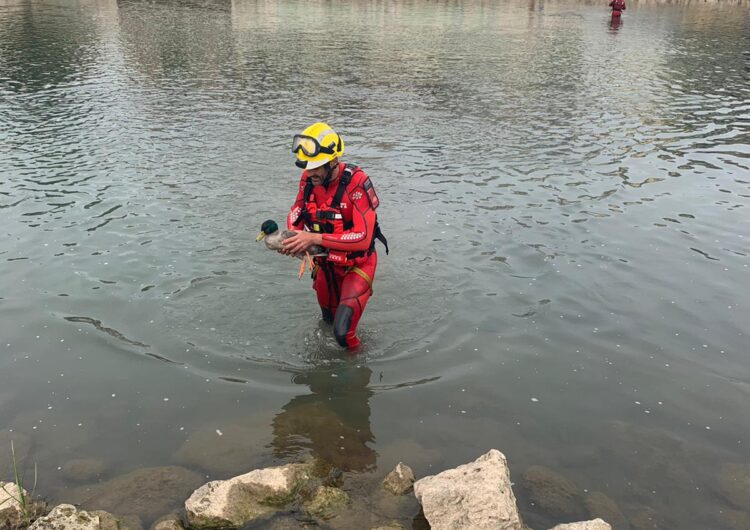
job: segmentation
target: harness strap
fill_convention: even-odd
[[[311,179],[308,177],[306,180],[305,187],[303,192],[304,202],[308,202],[312,193],[314,186]]]
[[[335,209],[339,208],[341,200],[352,177],[360,168],[356,166],[352,168],[343,163],[344,169],[331,203],[330,208]],[[319,220],[339,220],[342,218],[341,214],[337,214],[327,211],[322,212],[316,212],[315,217]],[[305,182],[305,187],[303,191],[304,202],[308,203],[314,188],[312,181],[309,177]],[[315,220],[310,218],[310,216],[306,209],[303,209],[295,225],[296,226],[304,221],[312,222]],[[344,227],[346,229],[352,227]]]
[[[341,201],[348,185],[349,184],[354,173],[355,173],[361,168],[357,167],[351,168],[345,164],[345,166],[336,191],[332,200],[330,207],[333,209],[338,209]]]
[[[312,182],[309,176],[306,180],[305,186],[303,192],[303,204],[306,204],[309,200],[312,193],[314,187]],[[306,208],[304,206],[297,219],[293,224],[294,227],[298,227],[298,226],[307,222],[312,222]]]
[[[327,289],[328,287],[329,300],[339,300],[339,296],[338,287],[335,281],[335,277],[333,269],[327,261],[322,261],[319,265],[319,269],[322,269],[326,279]]]
[[[372,297],[373,291],[373,282],[369,275],[357,266],[353,266],[348,269],[348,272],[352,272],[356,274],[362,278],[368,285],[370,289],[370,294]]]
[[[376,239],[382,243],[385,247],[386,255],[390,254],[389,253],[389,249],[387,240],[382,231],[379,224],[376,219],[375,230],[371,245],[371,250],[373,250],[375,246],[375,241]]]
[[[342,214],[331,211],[325,210],[327,211],[316,211],[316,218],[320,220],[340,220],[343,218]]]
[[[362,169],[358,166],[349,166],[342,163],[344,168],[335,193],[330,204],[330,208],[335,210],[339,208],[341,200],[354,174]],[[311,219],[305,207],[294,226],[304,221],[313,223],[317,220],[328,221],[342,219],[342,214],[329,211],[316,212],[315,219]],[[375,229],[370,247],[367,251],[367,255],[375,250],[375,240],[379,241],[385,246],[386,254],[390,254],[387,240],[382,231],[376,217]],[[305,203],[309,202],[314,186],[308,177],[303,193]],[[365,251],[349,253],[349,258],[352,259],[366,255]],[[352,223],[345,222],[343,228],[347,230],[351,229]],[[324,223],[323,227],[331,229],[331,224]],[[316,232],[321,231],[316,222]],[[371,281],[367,281],[370,286],[372,292],[372,286]],[[327,233],[325,229],[322,232]]]

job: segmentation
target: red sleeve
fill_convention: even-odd
[[[295,226],[303,210],[305,201],[304,192],[306,181],[306,173],[303,171],[301,175],[299,187],[296,198],[287,216],[286,223],[287,229],[292,230],[302,230],[303,228],[302,224]]]
[[[362,186],[368,177],[362,172],[357,172],[356,177],[356,186],[347,190],[352,209],[352,228],[340,234],[322,234],[322,245],[328,249],[350,252],[364,251],[369,249],[375,229],[376,212],[372,207],[367,194]]]

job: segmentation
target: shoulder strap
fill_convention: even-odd
[[[331,208],[337,209],[339,206],[347,187],[351,180],[353,175],[361,169],[357,166],[351,167],[345,165],[344,169],[340,178],[338,186],[334,196],[331,203]]]
[[[309,176],[306,180],[306,181],[303,193],[303,197],[305,202],[308,202],[312,193],[314,187],[312,182]]]
[[[306,208],[307,202],[309,202],[312,192],[314,187],[310,178],[309,177],[306,179],[305,186],[303,192],[303,204],[301,212],[293,226],[297,227],[306,222],[310,220],[310,218]]]

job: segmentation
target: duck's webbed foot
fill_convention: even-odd
[[[298,278],[300,281],[305,271],[305,268],[308,267],[310,271],[314,271],[314,264],[311,256],[309,252],[305,250],[304,256],[300,255],[301,261],[298,273]]]
[[[312,271],[314,270],[314,266],[311,255],[310,255],[308,251],[305,252],[305,253],[308,266],[309,266],[309,270]],[[303,262],[304,264],[304,259]]]

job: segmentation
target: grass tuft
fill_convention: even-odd
[[[35,461],[34,466],[34,479],[32,488],[32,492],[28,494],[23,486],[23,478],[19,472],[13,440],[11,443],[11,452],[14,484],[8,488],[7,484],[1,487],[10,498],[2,502],[0,506],[10,500],[14,500],[18,503],[21,512],[18,520],[9,525],[11,530],[15,530],[28,527],[43,511],[43,503],[34,502],[33,498],[37,483],[37,465]]]

